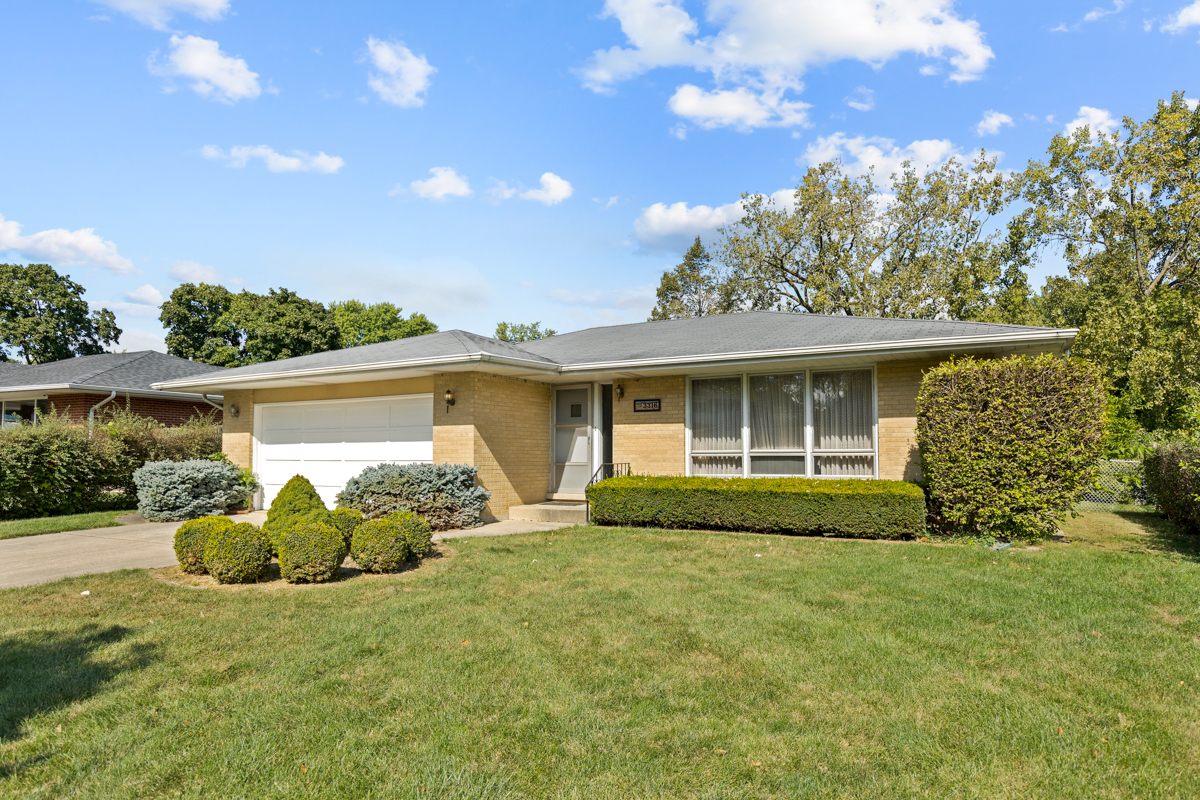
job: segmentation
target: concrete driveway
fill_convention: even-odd
[[[180,523],[147,523],[23,537],[0,541],[0,589],[39,584],[69,577],[134,568],[155,568],[177,564],[173,548],[174,534]],[[562,523],[503,521],[468,530],[450,531],[435,535],[435,541],[461,537],[498,536],[551,530],[568,526]],[[234,517],[236,522],[250,522],[260,526],[266,519],[266,511],[260,511]]]

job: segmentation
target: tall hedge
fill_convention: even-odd
[[[398,511],[410,511],[423,517],[435,531],[475,527],[481,524],[481,516],[490,492],[476,485],[476,467],[464,464],[383,464],[367,468],[351,480],[337,498],[339,506],[358,509],[366,520],[382,517]]]
[[[332,517],[310,481],[302,475],[295,475],[282,487],[272,502],[262,529],[271,541],[274,551],[278,553],[282,538],[287,531],[298,525],[309,522],[336,526]]]
[[[1161,511],[1167,518],[1193,533],[1200,533],[1200,446],[1174,443],[1160,445],[1143,460],[1146,487]]]
[[[961,359],[947,361],[925,373],[917,403],[917,432],[923,472],[935,515],[957,530],[1007,539],[1026,539],[1052,535],[1093,478],[1102,449],[1105,430],[1106,391],[1101,372],[1089,362],[1046,355],[991,360]]]
[[[926,515],[924,495],[920,487],[901,481],[850,479],[663,477],[629,476],[608,479],[588,487],[586,491],[593,519],[599,524],[811,534],[865,538],[896,539],[923,535]]]

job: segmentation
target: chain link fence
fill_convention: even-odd
[[[1141,460],[1111,460],[1101,459],[1098,463],[1097,475],[1093,487],[1086,489],[1076,507],[1080,510],[1099,510],[1112,511],[1122,506],[1137,505],[1142,506],[1151,504],[1151,499],[1146,491],[1142,471]]]

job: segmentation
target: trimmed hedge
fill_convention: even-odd
[[[923,535],[926,512],[923,490],[914,484],[898,481],[851,479],[658,477],[631,476],[607,479],[587,488],[593,520],[600,524],[810,534],[864,538],[897,539]]]
[[[205,549],[204,566],[208,573],[220,583],[244,583],[256,580],[267,570],[272,560],[268,541],[260,529],[250,523],[240,523],[224,528],[218,528],[210,533]]]
[[[345,540],[340,531],[331,524],[319,522],[304,522],[284,531],[279,546],[279,564],[282,577],[291,583],[328,581],[337,575],[348,552]]]
[[[181,462],[164,461],[148,463],[133,473],[138,492],[138,510],[148,521],[177,521],[222,514],[226,508],[242,504],[247,496],[240,469],[230,464],[206,460],[193,460]]]
[[[330,512],[331,522],[343,535],[349,545],[355,531],[363,522],[363,518],[362,513],[355,509],[345,508],[337,508]]]
[[[1153,497],[1164,516],[1192,533],[1200,533],[1200,446],[1185,444],[1162,444],[1144,459],[1143,464],[1146,488]]]
[[[1043,355],[990,360],[961,359],[944,362],[925,373],[917,403],[917,431],[923,470],[934,514],[959,531],[1016,540],[1053,535],[1094,477],[1105,434],[1107,399],[1104,378],[1094,364],[1080,360]]]
[[[368,468],[350,480],[337,498],[338,506],[359,509],[366,520],[383,517],[398,511],[410,511],[423,517],[434,531],[476,527],[482,524],[481,515],[491,493],[475,484],[477,471],[475,467],[463,464],[382,464]]]
[[[425,519],[414,513],[406,511],[399,511],[389,515],[387,519],[400,526],[404,540],[409,549],[412,558],[423,559],[432,554],[433,548],[432,540],[433,532],[431,527]]]
[[[174,539],[174,548],[181,570],[193,574],[202,574],[206,571],[204,565],[205,549],[211,534],[215,531],[233,527],[234,523],[226,516],[207,516],[185,522],[177,529]]]
[[[283,486],[272,502],[262,530],[268,534],[274,552],[278,553],[284,536],[288,530],[298,525],[308,523],[335,524],[333,518],[309,480],[301,475],[295,475]]]

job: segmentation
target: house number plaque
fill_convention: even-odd
[[[656,412],[661,411],[661,399],[642,399],[640,400],[634,399],[634,412]]]

